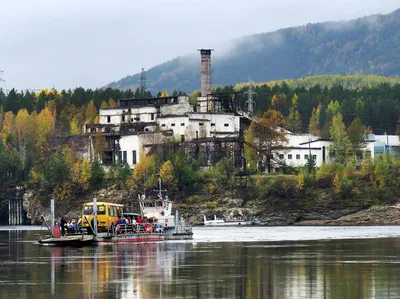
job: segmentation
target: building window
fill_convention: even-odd
[[[133,154],[132,159],[132,163],[133,165],[137,164],[137,151],[135,150],[133,150],[132,153]]]
[[[185,123],[181,123],[181,126],[185,126]]]
[[[117,154],[117,163],[121,163],[122,161],[122,151],[118,151]]]
[[[96,131],[95,128],[92,128],[90,129],[92,133]]]
[[[107,116],[107,123],[110,123],[111,121],[111,116]]]
[[[151,120],[154,120],[154,113],[151,113]]]
[[[184,142],[185,140],[185,135],[181,135],[181,141]]]
[[[300,160],[300,154],[296,154],[296,159],[299,160]]]
[[[127,163],[127,151],[123,151],[123,162],[126,163]]]
[[[288,154],[288,159],[291,160],[292,158],[292,154]]]
[[[279,159],[283,160],[284,158],[284,154],[279,154]]]
[[[122,115],[122,122],[125,122],[125,115]]]
[[[199,126],[203,126],[203,123],[199,123]]]
[[[135,121],[133,120],[135,119],[131,118],[131,122]]]
[[[215,125],[215,123],[211,123],[211,127],[214,127]]]
[[[280,172],[280,168],[275,168],[275,172],[277,173]]]
[[[308,160],[309,156],[310,155],[304,155],[305,160]]]
[[[145,132],[148,132],[150,130],[147,128],[145,128]]]
[[[172,123],[171,126],[174,127],[175,125],[175,123]]]
[[[316,155],[312,155],[312,157],[315,161],[317,157]]]
[[[163,127],[164,127],[167,125],[165,124],[160,125]]]
[[[224,126],[225,127],[229,127],[229,124],[225,123]]]

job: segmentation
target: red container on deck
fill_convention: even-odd
[[[53,228],[53,232],[54,238],[60,238],[60,230],[59,226],[55,225]]]

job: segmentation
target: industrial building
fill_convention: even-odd
[[[167,157],[168,151],[183,147],[191,156],[199,160],[201,166],[209,166],[214,164],[224,157],[230,157],[234,159],[235,165],[245,171],[247,164],[244,158],[244,141],[243,134],[252,121],[253,104],[251,84],[247,93],[249,97],[246,108],[236,106],[232,99],[232,94],[213,94],[211,86],[211,49],[201,49],[201,94],[195,105],[190,104],[188,96],[177,96],[142,98],[120,99],[118,108],[100,109],[99,114],[100,118],[99,124],[86,124],[85,131],[90,138],[87,156],[93,161],[94,153],[93,139],[100,135],[106,139],[105,152],[102,161],[105,166],[114,163],[126,163],[133,167],[139,162],[142,155],[156,152]],[[271,158],[270,172],[279,172],[283,166],[297,167],[305,165],[310,157],[314,158],[317,167],[334,159],[329,150],[332,142],[310,134],[295,134],[289,131],[285,130],[286,137],[288,142],[284,145],[284,149],[276,151]],[[364,154],[374,157],[383,153],[394,152],[400,147],[400,142],[398,136],[375,135],[371,134],[366,136]],[[259,166],[260,170],[267,171],[266,160],[264,156]]]

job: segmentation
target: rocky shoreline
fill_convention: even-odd
[[[324,220],[309,220],[299,221],[293,225],[306,226],[375,226],[396,225],[400,225],[400,204],[393,206],[377,206],[364,210],[349,214],[336,219]]]
[[[215,215],[221,217],[231,215],[245,215],[259,220],[263,222],[268,226],[351,226],[400,225],[400,204],[383,206],[367,206],[362,204],[362,201],[349,204],[331,200],[300,209],[297,206],[287,207],[269,205],[265,202],[253,201],[249,202],[245,202],[241,199],[228,198],[224,197],[218,199],[216,207],[201,203],[187,203],[179,201],[175,201],[174,207],[187,221],[193,225],[203,225],[203,214],[208,216]],[[27,212],[27,216],[32,224],[41,224],[41,214],[48,220],[50,217],[49,199],[37,196],[34,192],[30,191],[24,195],[24,208]],[[139,207],[129,202],[130,194],[125,190],[117,190],[109,188],[97,191],[95,195],[99,201],[108,201],[122,203],[129,207],[129,210],[137,211]],[[89,201],[87,196],[82,196],[82,198],[76,198],[68,201],[56,202],[56,213],[58,217],[62,215],[72,218],[78,217],[83,203]]]

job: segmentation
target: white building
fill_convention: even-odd
[[[316,167],[318,167],[326,163],[333,162],[335,158],[330,155],[330,146],[332,145],[332,141],[308,134],[295,134],[287,131],[286,136],[288,140],[284,150],[279,151],[273,156],[272,171],[278,173],[283,165],[294,167],[298,167],[305,166],[310,155],[315,159]],[[365,137],[364,151],[364,156],[369,156],[373,158],[386,153],[398,154],[400,147],[400,140],[398,135],[380,135],[370,134]]]

